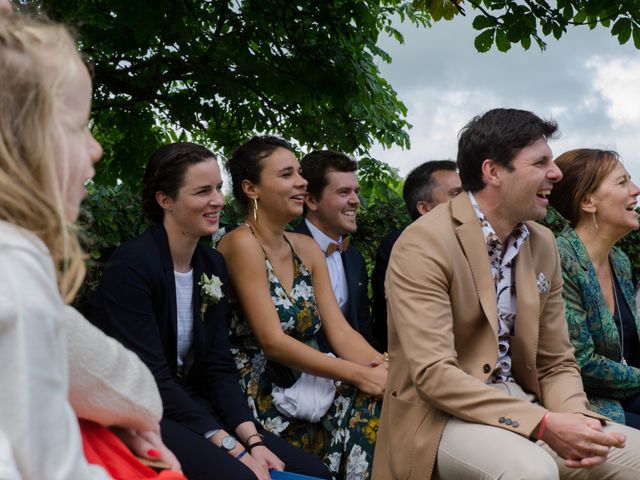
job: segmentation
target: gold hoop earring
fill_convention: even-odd
[[[257,198],[253,198],[254,205],[253,214],[254,222],[257,222],[258,218],[258,209]]]
[[[593,223],[597,232],[598,228],[599,229],[596,219],[596,214],[594,211],[592,214]]]

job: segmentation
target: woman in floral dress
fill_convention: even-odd
[[[272,137],[255,137],[234,151],[228,163],[235,197],[247,213],[245,223],[224,237],[218,246],[228,262],[230,278],[235,294],[235,313],[231,328],[231,345],[241,376],[241,383],[249,397],[249,404],[266,429],[307,450],[321,455],[335,478],[357,480],[369,478],[377,430],[380,401],[386,383],[387,371],[385,357],[370,346],[344,319],[333,294],[323,253],[311,237],[285,231],[285,225],[302,214],[307,182],[299,174],[299,162],[285,141]],[[328,409],[316,423],[282,413],[274,406],[272,394],[275,384],[288,386],[300,377],[301,372],[334,380],[337,385],[335,396]],[[316,336],[321,328],[339,358],[325,355],[318,350]]]

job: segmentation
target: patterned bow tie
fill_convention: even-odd
[[[347,249],[349,245],[349,237],[346,237],[342,239],[341,243],[330,243],[327,248],[325,252],[326,257],[328,257],[334,253],[337,252],[345,252]]]

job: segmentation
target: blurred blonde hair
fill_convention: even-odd
[[[65,111],[62,101],[64,89],[84,66],[70,33],[64,26],[43,19],[20,15],[0,15],[0,219],[31,231],[43,241],[49,250],[55,265],[59,290],[66,302],[71,302],[81,284],[85,273],[84,257],[80,247],[75,226],[66,219],[65,198],[69,170],[62,126]]]

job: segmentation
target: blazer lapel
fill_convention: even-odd
[[[355,271],[354,273],[353,262],[351,261],[349,249],[347,251],[341,254],[342,261],[345,273],[347,288],[347,319],[354,329],[360,332],[357,316],[357,302],[353,301],[357,296],[359,291],[358,282],[358,276]]]
[[[470,267],[478,297],[485,315],[491,326],[497,339],[498,331],[498,325],[495,283],[492,276],[486,245],[478,219],[467,195],[463,193],[451,201],[452,217],[461,223],[456,228],[456,232]]]
[[[299,233],[301,233],[312,237],[312,235],[309,229],[306,224],[304,216],[296,227],[295,226],[294,232]]]
[[[164,275],[165,287],[169,297],[169,315],[174,338],[177,338],[177,307],[175,283],[174,270],[165,229],[161,224],[157,224],[153,227],[153,236],[158,246],[161,257]],[[177,358],[177,346],[173,349],[174,357]]]
[[[515,259],[516,308],[517,308],[514,332],[511,342],[512,365],[524,365],[531,369],[535,368],[536,347],[538,339],[540,310],[540,293],[537,286],[536,277],[537,273],[534,266],[528,239],[522,246]]]
[[[197,245],[192,259],[193,269],[193,285],[192,300],[193,322],[193,329],[192,346],[194,359],[199,356],[204,336],[204,323],[201,319],[201,314],[200,309],[201,305],[200,286],[200,278],[204,269],[200,251],[200,245]],[[211,305],[207,308],[214,308],[214,305]]]

